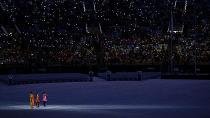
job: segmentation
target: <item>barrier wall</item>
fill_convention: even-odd
[[[22,74],[6,75],[0,75],[0,81],[5,82],[3,83],[14,84],[25,84],[40,83],[44,83],[61,82],[75,82],[88,81],[92,81],[88,74],[74,73],[47,73],[45,74]]]

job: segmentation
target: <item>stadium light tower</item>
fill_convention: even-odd
[[[171,8],[171,12],[169,24],[169,29],[168,30],[170,34],[170,57],[169,55],[170,61],[170,68],[169,72],[173,72],[173,34],[177,32],[174,32],[174,28],[173,24],[174,26],[173,17],[172,9]]]
[[[174,36],[176,35],[183,34],[184,28],[184,23],[182,19],[184,19],[185,15],[187,10],[188,0],[183,1],[175,0],[174,2],[170,3],[171,5],[170,10],[170,14],[168,31],[170,35],[169,48],[170,52],[169,56],[170,60],[170,67],[169,72],[172,73],[174,68],[174,67],[173,58],[174,60],[173,48],[175,44],[173,44]],[[182,10],[181,11],[181,12],[178,11]]]
[[[196,76],[197,72],[197,46],[196,43],[197,45],[196,39],[196,35],[195,34],[197,33],[194,33],[193,37],[194,43],[194,73]],[[197,25],[196,24],[196,16],[194,16],[193,21],[193,26]],[[195,15],[196,10],[195,12],[196,7],[196,3],[195,5],[194,0],[193,1],[193,5],[195,8],[193,11]]]
[[[87,1],[83,0],[81,3],[83,13],[86,18],[86,20],[84,22],[84,27],[86,34],[86,36],[91,38],[91,42],[90,44],[95,48],[93,48],[90,50],[89,51],[86,47],[85,50],[91,54],[93,56],[97,56],[96,57],[97,65],[101,67],[98,68],[100,68],[104,66],[104,57],[103,40],[104,36],[103,35],[103,26],[100,21],[100,18],[97,16],[101,15],[100,11],[100,7],[99,9],[98,5],[101,6],[100,2],[96,0]],[[95,55],[93,53],[94,50],[95,54]],[[83,46],[82,48],[84,48]]]

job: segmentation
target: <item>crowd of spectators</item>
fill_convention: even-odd
[[[96,0],[92,1],[82,0],[1,0],[0,5],[0,64],[18,64],[29,65],[34,64],[47,65],[93,65],[98,64],[98,58],[102,58],[104,65],[121,64],[163,64],[164,58],[167,54],[169,49],[169,43],[172,38],[173,42],[173,55],[175,64],[193,64],[195,61],[200,64],[210,64],[210,14],[210,3],[206,0],[199,1],[195,0],[122,0]],[[175,33],[169,33],[171,27],[181,32]],[[173,27],[171,25],[173,21]]]

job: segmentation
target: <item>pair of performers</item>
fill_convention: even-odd
[[[40,105],[40,98],[38,92],[35,96],[31,90],[29,97],[30,101],[30,108],[32,109],[35,107],[33,106],[39,107]],[[48,96],[46,92],[43,92],[42,99],[43,105],[46,106],[47,100],[47,96]]]

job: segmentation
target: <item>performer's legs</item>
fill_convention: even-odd
[[[30,108],[33,109],[33,104],[31,100],[30,103]]]
[[[37,106],[38,108],[40,103],[38,102],[37,102]]]
[[[46,101],[43,101],[43,105],[46,106]]]

